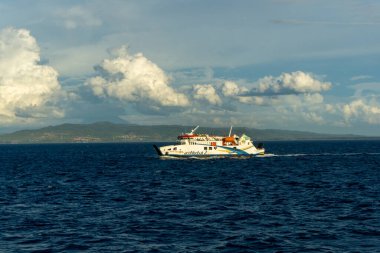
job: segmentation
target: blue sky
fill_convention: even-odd
[[[15,1],[0,2],[0,133],[25,128],[33,128],[66,122],[81,123],[104,121],[144,124],[178,124],[212,126],[240,126],[313,131],[331,133],[350,133],[372,135],[380,135],[380,31],[380,1],[322,1],[284,0],[248,1],[203,0],[173,1],[166,0],[128,1],[35,1]]]

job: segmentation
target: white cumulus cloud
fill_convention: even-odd
[[[300,71],[289,73],[282,73],[279,77],[267,76],[258,80],[257,83],[258,83],[257,87],[249,91],[247,95],[251,94],[256,95],[282,95],[304,93],[316,93],[329,90],[331,87],[331,83],[327,82],[323,82],[319,80],[311,74]]]
[[[158,110],[161,107],[187,107],[190,103],[187,97],[170,86],[170,80],[163,70],[140,53],[133,55],[129,55],[126,45],[112,52],[113,58],[104,60],[97,69],[98,75],[88,80],[87,84],[92,90],[95,95],[99,97],[105,97],[115,98],[121,101],[126,102],[138,103],[144,105],[154,107]]]
[[[58,81],[58,74],[56,70],[48,65],[39,65],[40,57],[40,49],[35,39],[28,30],[11,28],[7,28],[0,31],[0,118],[2,122],[11,124],[18,122],[29,121],[33,118],[40,117],[61,117],[65,114],[61,109],[57,108],[55,104],[63,93],[60,85]]]
[[[330,89],[332,83],[320,81],[311,74],[305,73],[301,71],[289,73],[284,73],[277,77],[269,76],[260,79],[253,84],[251,88],[248,88],[231,81],[226,81],[221,87],[222,96],[231,98],[241,103],[246,104],[273,106],[286,105],[299,106],[311,104],[318,104],[323,103],[323,96],[319,93]]]
[[[222,86],[222,94],[227,97],[233,97],[245,92],[247,92],[247,90],[245,87],[241,87],[236,83],[232,81],[226,81]]]
[[[193,95],[195,99],[200,100],[207,101],[209,104],[214,105],[220,105],[222,104],[222,100],[221,99],[217,93],[215,88],[212,85],[208,84],[200,85],[202,84],[198,84],[193,86],[194,91],[194,95]]]
[[[374,101],[369,102],[365,101],[362,99],[358,99],[344,105],[340,108],[343,114],[343,116],[346,122],[348,122],[357,119],[362,120],[370,124],[380,124],[380,106]]]

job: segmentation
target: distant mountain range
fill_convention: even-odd
[[[148,126],[124,124],[116,124],[108,122],[99,122],[90,124],[65,124],[46,127],[34,130],[23,130],[8,134],[4,134],[0,135],[0,143],[6,144],[37,143],[76,143],[99,142],[146,142],[151,141],[174,142],[179,134],[192,131],[193,126],[163,125]],[[240,127],[234,127],[232,132],[239,135],[244,133],[257,141],[282,140],[344,140],[367,139],[372,139],[374,138],[356,135],[342,135],[324,134],[308,132],[267,129],[259,129]],[[220,128],[200,127],[197,132],[218,135],[228,135],[229,128]]]

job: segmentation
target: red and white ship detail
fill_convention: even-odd
[[[178,144],[159,147],[153,145],[159,156],[188,157],[200,156],[204,157],[211,156],[251,156],[262,155],[266,152],[261,142],[260,144],[256,147],[250,137],[244,134],[240,136],[235,135],[231,135],[232,127],[228,136],[217,136],[205,134],[196,134],[195,131],[200,127],[198,126],[188,133],[178,136]]]

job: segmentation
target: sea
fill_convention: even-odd
[[[0,145],[0,252],[372,252],[380,252],[380,141],[298,141],[264,142],[267,155],[245,159],[232,158],[189,159],[161,159],[156,155],[151,143]]]

